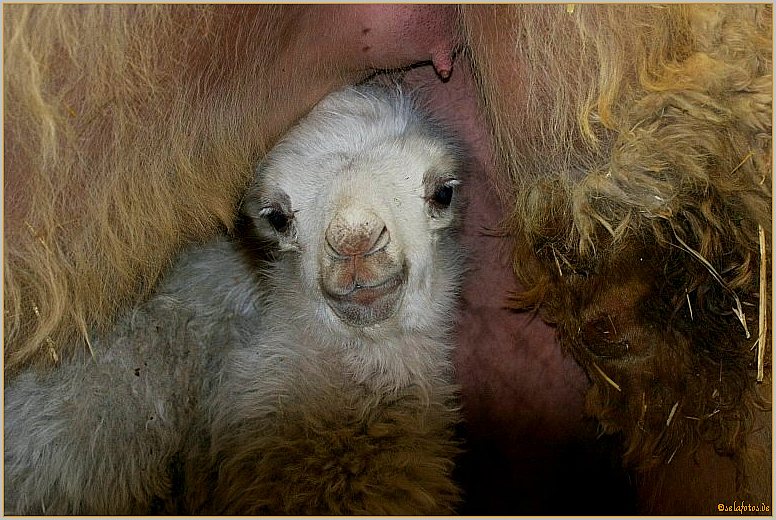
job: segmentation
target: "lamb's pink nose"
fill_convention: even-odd
[[[389,242],[389,233],[382,219],[369,209],[351,206],[340,210],[331,221],[326,232],[326,241],[335,254],[342,256],[353,256],[364,255],[382,248]]]

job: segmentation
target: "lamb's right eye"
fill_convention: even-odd
[[[281,210],[274,208],[266,208],[261,210],[260,215],[267,219],[268,223],[278,232],[283,233],[287,231],[291,218]]]
[[[451,204],[453,195],[453,186],[442,185],[435,191],[432,198],[433,202],[442,207],[447,207]]]
[[[455,179],[450,179],[438,185],[427,200],[436,207],[441,209],[448,208],[452,202],[455,189],[461,182]]]

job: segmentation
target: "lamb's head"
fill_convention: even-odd
[[[242,209],[252,217],[260,236],[276,246],[276,268],[288,295],[314,312],[316,318],[333,327],[359,330],[397,326],[413,330],[438,316],[435,310],[448,309],[460,274],[458,257],[451,235],[458,218],[461,165],[459,149],[444,132],[419,113],[407,98],[395,90],[373,87],[360,87],[338,92],[325,99],[273,149],[258,169],[257,180]]]

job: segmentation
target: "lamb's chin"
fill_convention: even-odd
[[[327,304],[343,324],[356,328],[363,328],[383,323],[397,314],[401,306],[404,294],[404,284],[399,278],[395,280],[390,280],[381,286],[357,288],[342,296],[324,293]]]

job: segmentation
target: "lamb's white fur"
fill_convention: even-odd
[[[7,511],[22,514],[146,513],[155,511],[390,514],[450,512],[458,494],[449,477],[456,449],[450,433],[456,417],[448,332],[461,272],[461,258],[453,236],[459,203],[457,194],[449,208],[433,204],[432,196],[441,183],[456,184],[461,168],[458,147],[399,91],[377,87],[357,87],[330,95],[293,129],[264,160],[241,208],[272,258],[260,260],[247,253],[244,244],[225,238],[184,251],[152,298],[124,316],[110,335],[92,341],[93,356],[75,356],[46,374],[29,370],[10,381],[5,390],[5,504]],[[323,267],[328,261],[325,235],[333,214],[347,209],[354,200],[384,220],[391,241],[367,265],[376,279],[399,269],[403,274],[398,306],[363,325],[340,320],[322,291]],[[276,231],[267,220],[272,207],[294,214],[288,230]]]

